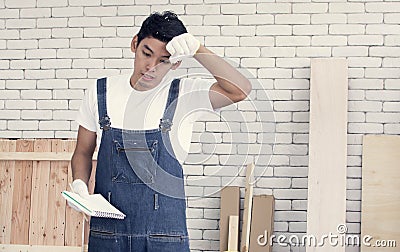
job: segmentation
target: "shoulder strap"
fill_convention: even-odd
[[[104,130],[108,130],[109,129],[111,124],[109,116],[107,114],[107,107],[106,103],[107,99],[106,94],[106,78],[102,78],[97,80],[97,96],[98,108],[99,120],[100,128]]]
[[[166,105],[162,119],[160,119],[160,123],[159,127],[162,131],[164,133],[170,130],[171,130],[172,123],[176,108],[179,94],[179,89],[180,79],[174,79],[171,84]]]

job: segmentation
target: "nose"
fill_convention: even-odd
[[[147,62],[147,63],[146,67],[147,71],[152,71],[153,73],[156,69],[157,63],[156,59],[149,59]]]

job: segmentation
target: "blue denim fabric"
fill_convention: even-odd
[[[89,252],[100,252],[105,251],[120,252],[124,251],[146,252],[158,252],[162,251],[181,252],[189,251],[189,241],[186,223],[186,205],[184,194],[183,172],[180,164],[176,159],[171,149],[171,144],[169,140],[169,132],[176,106],[176,101],[179,91],[179,80],[174,80],[170,87],[166,110],[161,120],[159,129],[147,130],[125,130],[111,127],[111,119],[107,116],[106,95],[106,78],[98,80],[98,93],[99,123],[103,131],[97,160],[95,193],[100,193],[116,207],[126,214],[126,218],[123,220],[92,217],[90,225]],[[162,193],[157,189],[173,187],[175,198]],[[163,174],[169,174],[177,178],[172,185],[164,179]]]

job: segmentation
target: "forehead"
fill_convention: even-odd
[[[146,37],[140,42],[139,47],[149,48],[149,49],[153,51],[153,53],[158,54],[169,55],[169,53],[166,49],[166,43],[152,37]]]

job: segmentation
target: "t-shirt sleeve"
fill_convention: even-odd
[[[95,94],[97,93],[96,89],[96,85],[94,85],[89,88],[86,91],[79,110],[75,121],[81,126],[85,128],[90,131],[95,132],[97,131],[96,109],[97,104],[97,100]]]

